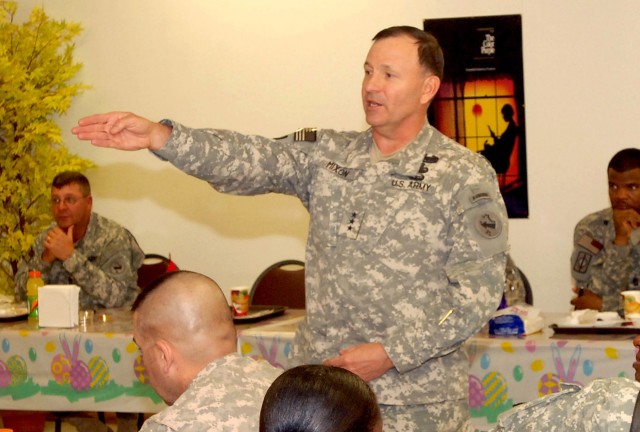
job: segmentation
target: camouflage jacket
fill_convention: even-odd
[[[640,290],[640,230],[635,230],[631,237],[629,245],[619,246],[614,244],[615,232],[612,209],[608,208],[588,215],[577,224],[574,233],[574,248],[571,259],[571,271],[577,287],[588,289],[603,298],[603,311],[623,311],[622,298],[619,294],[625,290]]]
[[[139,432],[167,432],[171,431],[194,432],[249,432],[258,431],[259,417],[263,398],[270,385],[282,372],[265,361],[257,361],[234,353],[221,358],[211,363],[197,375],[183,394],[169,407],[149,418]]]
[[[496,309],[504,288],[507,241],[507,215],[494,173],[486,159],[449,139],[427,124],[416,138],[394,160],[371,163],[372,134],[370,130],[362,133],[319,130],[315,142],[297,141],[293,135],[279,140],[244,135],[226,130],[192,129],[164,120],[174,128],[167,144],[157,154],[187,173],[205,180],[220,192],[249,195],[274,192],[297,196],[311,214],[306,256],[306,316],[296,332],[291,364],[318,363],[339,354],[339,350],[355,345],[372,342],[382,343],[395,367],[370,383],[380,403],[393,405],[417,404],[466,399],[468,390],[466,356],[460,349],[461,344],[480,329]]]
[[[15,278],[17,297],[22,300],[26,299],[26,284],[29,270],[40,270],[45,284],[74,284],[80,286],[80,308],[112,308],[131,304],[139,292],[137,284],[137,272],[144,258],[144,254],[131,233],[117,223],[92,212],[88,228],[84,237],[74,245],[75,250],[66,261],[55,260],[51,265],[41,259],[47,232],[54,227],[55,223],[41,233],[37,238],[32,248],[34,258],[22,264]]]
[[[552,394],[515,407],[500,415],[497,427],[492,430],[495,432],[541,432],[593,432],[597,431],[620,432],[629,432],[635,404],[640,388],[640,383],[624,378],[611,378],[595,380],[582,389],[578,385],[564,384],[569,388],[558,393]]]

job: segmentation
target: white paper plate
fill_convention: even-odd
[[[617,327],[622,325],[625,321],[621,318],[617,320],[596,320],[595,322],[589,323],[576,324],[567,318],[567,319],[561,321],[557,323],[558,326],[563,327],[581,328],[598,327]]]
[[[8,320],[24,318],[28,317],[28,309],[25,305],[21,304],[0,304],[0,319],[4,320]]]

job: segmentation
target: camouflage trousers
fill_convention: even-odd
[[[474,430],[470,422],[468,402],[464,401],[448,401],[435,404],[417,405],[380,405],[384,432],[470,432]]]

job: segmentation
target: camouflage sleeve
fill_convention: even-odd
[[[499,420],[494,432],[513,431],[546,431],[550,432],[573,431],[629,431],[640,384],[625,378],[597,379],[582,389],[574,385],[564,385],[570,388],[561,392],[552,394],[515,407],[500,415]]]
[[[303,141],[295,142],[291,139],[273,139],[257,136],[250,136],[227,130],[205,129],[192,129],[168,120],[163,120],[163,124],[169,124],[173,128],[171,137],[164,148],[154,153],[160,157],[169,161],[179,169],[188,174],[206,181],[220,192],[242,195],[255,195],[273,192],[298,196],[305,204],[308,200],[307,184],[310,177],[308,172],[309,166],[307,153],[314,147],[312,143]]]
[[[156,422],[152,416],[144,422],[142,427],[139,432],[174,432],[174,429],[160,423]]]
[[[444,355],[454,350],[470,337],[479,331],[497,308],[504,289],[507,243],[508,239],[506,210],[497,190],[491,183],[481,183],[463,189],[455,199],[454,219],[449,230],[452,244],[445,269],[449,284],[442,292],[447,298],[450,308],[438,315],[430,314],[428,310],[423,311],[422,319],[400,327],[384,345],[396,368],[401,372],[409,371],[430,359]]]
[[[587,217],[576,225],[574,233],[574,246],[571,259],[571,271],[577,287],[587,289],[603,298],[603,310],[618,310],[622,308],[621,299],[619,293],[628,288],[631,269],[631,246],[618,246],[605,239],[604,233],[594,232],[591,226],[594,219]]]
[[[125,230],[121,230],[118,235],[114,235],[101,251],[101,255],[95,260],[90,259],[76,249],[69,258],[63,262],[63,266],[72,276],[81,289],[100,302],[101,306],[107,308],[120,307],[132,301],[138,292],[137,281],[137,270],[142,261],[143,254],[136,242],[130,238],[130,234]]]

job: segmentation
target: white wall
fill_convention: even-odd
[[[275,137],[304,126],[365,129],[359,97],[363,61],[374,33],[387,26],[405,24],[421,27],[424,18],[522,14],[523,24],[530,218],[510,221],[512,255],[532,283],[537,307],[549,311],[567,311],[570,297],[569,259],[573,226],[582,215],[607,206],[606,163],[618,149],[636,145],[634,129],[639,113],[640,86],[636,85],[640,59],[639,1],[633,0],[606,2],[599,0],[483,0],[349,0],[180,0],[19,0],[19,16],[24,17],[34,5],[43,4],[49,16],[81,23],[85,29],[77,41],[75,58],[85,65],[78,79],[94,88],[77,97],[69,113],[60,120],[67,145],[80,155],[94,161],[98,167],[88,173],[94,189],[94,210],[131,228],[146,252],[170,253],[180,266],[210,275],[225,288],[250,283],[269,263],[282,258],[303,258],[308,214],[294,198],[276,196],[244,197],[225,196],[145,152],[130,153],[94,148],[78,141],[68,132],[80,116],[112,110],[129,110],[153,119],[169,117],[191,126],[228,128]]]

